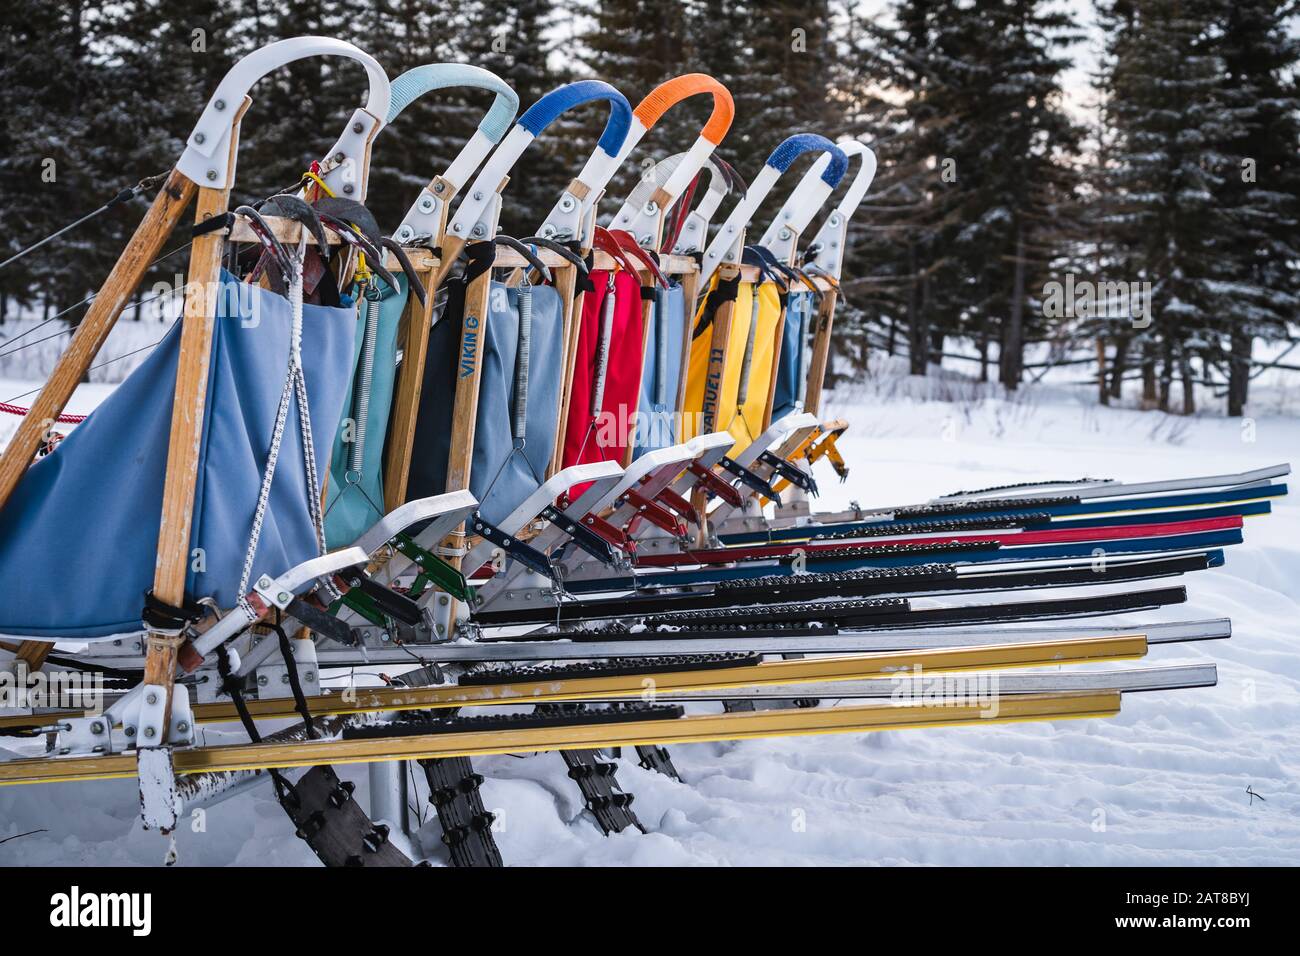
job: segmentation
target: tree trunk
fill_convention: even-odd
[[[1195,402],[1194,383],[1190,358],[1184,351],[1180,356],[1180,367],[1182,400],[1182,414],[1189,416],[1195,414]]]
[[[1243,416],[1248,400],[1250,361],[1253,349],[1253,337],[1234,326],[1231,335],[1231,355],[1229,367],[1228,396],[1228,415],[1234,417]]]
[[[912,277],[908,293],[908,341],[910,374],[923,376],[926,372],[927,348],[927,336],[925,326],[925,310],[922,302],[920,286],[922,279],[918,274],[916,250],[914,246],[909,249],[909,270]]]
[[[1115,353],[1112,363],[1109,388],[1109,397],[1117,401],[1122,399],[1124,377],[1128,370],[1130,339],[1129,335],[1119,335],[1115,341]]]
[[[1096,339],[1097,367],[1097,379],[1099,403],[1104,406],[1110,404],[1110,395],[1108,387],[1105,339],[1100,335]]]
[[[1002,338],[999,360],[999,373],[1001,384],[1009,390],[1015,390],[1020,384],[1023,372],[1025,276],[1023,227],[1018,227],[1016,237],[1016,257],[1013,275],[1013,287],[1009,313]]]
[[[936,365],[942,365],[942,358],[946,343],[946,334],[940,329],[931,328],[930,332],[929,351],[929,361]]]
[[[987,316],[980,320],[978,340],[977,344],[979,357],[979,380],[982,384],[988,381],[990,340]]]
[[[1163,411],[1168,412],[1170,408],[1171,389],[1174,371],[1173,343],[1167,336],[1163,345],[1160,366],[1158,400],[1158,407]]]
[[[1153,343],[1148,342],[1143,344],[1142,363],[1142,379],[1143,385],[1142,406],[1144,410],[1153,409],[1157,404],[1157,381],[1155,356]]]

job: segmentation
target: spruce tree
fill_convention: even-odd
[[[430,92],[411,102],[391,124],[381,131],[372,146],[367,205],[385,232],[393,232],[424,186],[447,167],[475,129],[491,101],[491,94],[452,89]],[[414,67],[464,59],[456,50],[455,33],[447,28],[465,14],[464,4],[453,0],[378,0],[365,18],[355,22],[348,38],[377,59],[393,81]]]
[[[896,24],[862,24],[865,87],[878,75],[877,96],[885,128],[893,137],[877,143],[882,165],[873,201],[888,229],[865,254],[876,262],[883,307],[905,316],[913,374],[923,374],[929,358],[941,357],[945,336],[971,336],[986,357],[990,341],[1000,342],[1000,380],[1011,389],[1021,381],[1023,346],[1040,324],[1039,291],[1064,243],[1056,228],[1075,191],[1070,163],[1078,135],[1061,107],[1060,74],[1065,65],[1060,49],[1073,38],[1071,20],[1041,0],[983,0],[974,4],[904,0],[896,8]]]
[[[93,58],[94,18],[88,2],[62,4],[6,5],[0,16],[0,74],[9,104],[0,120],[6,147],[0,158],[0,210],[5,222],[0,258],[7,258],[97,208],[134,180],[112,165],[103,164],[95,129],[107,102],[109,75]],[[41,302],[46,314],[69,307],[86,296],[111,265],[110,248],[116,235],[116,211],[99,217],[7,266],[0,274],[0,291],[18,303]]]
[[[1211,27],[1222,6],[1217,0],[1111,0],[1098,7],[1107,42],[1103,73],[1113,140],[1099,200],[1120,255],[1111,257],[1111,267],[1123,261],[1131,274],[1104,278],[1150,283],[1151,314],[1132,323],[1142,368],[1144,402],[1169,410],[1174,377],[1180,379],[1184,413],[1195,409],[1192,357],[1203,350],[1234,295],[1235,265],[1223,255],[1233,236],[1233,218],[1215,196],[1226,186],[1223,146],[1241,135],[1245,107],[1228,104],[1223,96],[1224,64]]]
[[[555,38],[556,0],[479,0],[466,4],[466,18],[453,25],[457,56],[490,70],[507,82],[519,96],[521,113],[552,89],[573,78],[577,51],[575,41],[569,37]],[[501,220],[501,232],[519,237],[533,235],[596,143],[570,142],[567,136],[581,120],[571,114],[555,122],[528,150],[514,171],[506,191]],[[605,116],[604,105],[581,107],[576,113],[590,111]]]
[[[1238,0],[1223,5],[1219,50],[1227,74],[1220,95],[1238,121],[1235,133],[1225,145],[1223,180],[1217,196],[1232,224],[1232,232],[1219,250],[1229,269],[1230,294],[1222,298],[1208,359],[1220,367],[1227,364],[1229,415],[1241,416],[1247,403],[1253,339],[1283,339],[1300,306],[1300,170],[1295,162],[1300,150],[1300,91],[1296,83],[1296,68],[1300,61],[1300,43],[1286,28],[1296,4],[1277,0]]]
[[[595,0],[582,8],[589,21],[580,34],[582,66],[593,76],[611,83],[625,95],[634,108],[645,95],[665,80],[691,71],[685,0]],[[690,147],[708,117],[711,104],[705,97],[695,97],[669,110],[646,135],[608,185],[602,208],[602,222],[612,216],[644,171],[651,170],[656,162]],[[588,136],[598,135],[605,116],[596,114],[586,126]]]

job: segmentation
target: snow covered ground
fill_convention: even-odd
[[[1229,550],[1227,567],[1186,578],[1192,600],[1186,605],[1115,622],[1231,617],[1236,628],[1232,640],[1155,648],[1149,665],[1217,661],[1221,680],[1216,688],[1129,696],[1114,719],[681,746],[671,751],[684,785],[623,762],[618,773],[647,832],[604,838],[586,814],[557,754],[479,759],[486,804],[502,816],[498,841],[508,863],[538,865],[1137,864],[1300,864],[1300,508],[1294,495],[1247,524],[1247,544]],[[1011,402],[964,384],[886,377],[838,391],[830,409],[854,423],[841,445],[854,471],[847,485],[837,485],[828,468],[821,476],[825,505],[910,503],[947,491],[1045,478],[1112,477],[1130,480],[1229,472],[1300,458],[1300,419],[1264,413],[1246,422],[1210,417],[1183,419],[1093,405],[1089,397],[1058,386],[1036,387]],[[0,865],[160,864],[165,842],[137,824],[134,782],[0,789]],[[184,826],[178,835],[180,865],[314,864],[265,786],[209,809],[200,832]],[[420,833],[432,861],[443,859],[435,820]],[[344,767],[341,773],[366,791],[365,769]],[[77,407],[94,404],[93,385]],[[24,390],[5,382],[2,397]],[[11,428],[0,420],[0,443]]]

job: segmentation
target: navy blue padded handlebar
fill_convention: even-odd
[[[766,165],[770,166],[783,174],[799,156],[810,151],[822,151],[831,154],[831,161],[821,178],[833,188],[838,184],[847,170],[848,158],[835,144],[825,137],[816,134],[803,133],[792,135],[775,148],[766,161]]]
[[[561,114],[581,104],[604,99],[610,103],[610,115],[598,145],[607,155],[616,156],[621,148],[630,127],[632,112],[630,104],[622,94],[609,84],[598,80],[583,80],[554,89],[535,103],[518,119],[518,124],[536,137]]]

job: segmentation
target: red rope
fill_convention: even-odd
[[[26,416],[31,409],[6,403],[0,402],[0,412],[18,416]],[[87,416],[81,415],[62,414],[56,418],[56,422],[66,424],[77,424],[85,420]]]

